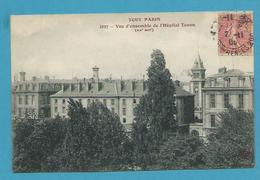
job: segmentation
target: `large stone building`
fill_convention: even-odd
[[[210,130],[216,128],[218,121],[218,113],[222,112],[230,105],[237,108],[244,110],[253,110],[253,106],[254,100],[253,102],[254,87],[253,89],[254,83],[254,77],[252,73],[246,73],[242,71],[237,69],[232,69],[228,70],[224,67],[219,69],[217,74],[209,76],[206,80],[205,86],[202,91],[203,97],[203,126],[204,132],[203,136],[207,136],[210,132]]]
[[[218,114],[222,112],[230,105],[236,108],[247,110],[253,110],[253,98],[254,90],[253,85],[254,78],[253,73],[246,73],[240,70],[236,69],[231,69],[229,70],[225,67],[219,69],[217,74],[211,75],[205,78],[205,69],[201,60],[199,56],[198,56],[191,70],[192,72],[192,79],[190,83],[190,90],[195,96],[194,106],[195,108],[194,115],[195,113],[195,122],[190,124],[190,133],[198,134],[203,137],[205,137],[215,129],[219,121]]]
[[[127,125],[132,125],[134,118],[134,113],[133,111],[135,107],[139,102],[140,97],[147,93],[147,86],[145,80],[110,80],[112,79],[103,80],[99,79],[98,68],[94,66],[93,71],[93,78],[86,80],[80,81],[76,84],[71,84],[63,86],[61,90],[55,94],[51,95],[51,115],[53,118],[58,115],[64,117],[68,117],[67,113],[68,109],[68,102],[70,98],[75,100],[81,102],[84,107],[87,107],[91,102],[95,101],[99,101],[103,103],[109,109],[119,115],[121,123]],[[178,123],[182,130],[188,132],[188,127],[189,123],[193,121],[194,117],[193,110],[193,106],[194,96],[188,92],[183,89],[177,80],[175,84],[176,90],[176,99],[177,113],[176,118],[178,121]]]
[[[89,79],[77,79],[65,80],[51,79],[47,76],[42,79],[34,77],[30,80],[25,80],[25,72],[20,72],[20,80],[16,80],[12,85],[12,112],[14,117],[19,117],[23,118],[27,115],[33,118],[51,117],[53,118],[58,115],[66,118],[68,110],[68,102],[70,98],[81,102],[85,108],[93,101],[100,101],[109,109],[119,115],[121,123],[127,126],[132,124],[134,119],[134,115],[133,111],[135,107],[139,102],[140,97],[147,93],[147,86],[145,80],[123,80],[99,79],[99,67],[93,67],[93,76]],[[246,73],[236,69],[220,68],[217,74],[206,77],[205,72],[206,70],[200,56],[198,55],[191,70],[192,74],[192,78],[190,82],[185,84],[175,80],[176,95],[176,102],[177,112],[176,117],[179,126],[182,132],[190,132],[205,137],[210,133],[212,129],[215,129],[218,122],[218,114],[226,109],[229,104],[237,108],[248,110],[253,110],[254,76],[252,73]],[[189,92],[183,89],[189,84]]]
[[[61,90],[63,84],[70,84],[74,81],[70,80],[59,80],[51,79],[46,75],[42,80],[41,78],[33,77],[29,80],[26,79],[26,72],[20,72],[20,80],[15,79],[14,83],[12,85],[12,113],[13,117],[19,117],[24,118],[25,116],[29,116],[32,118],[37,118],[50,117],[51,113],[50,112],[50,95],[51,95]]]

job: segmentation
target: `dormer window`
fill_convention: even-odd
[[[20,83],[19,88],[20,91],[23,90],[23,85],[21,84]]]
[[[239,87],[244,87],[245,85],[245,78],[241,77],[239,77],[238,80],[239,83]]]
[[[215,87],[216,85],[216,79],[211,79],[210,82],[210,87]]]
[[[225,78],[225,87],[230,87],[230,80],[231,82],[230,78]]]

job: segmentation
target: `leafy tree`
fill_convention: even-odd
[[[211,134],[208,138],[208,143],[206,149],[206,154],[207,166],[215,168],[227,168],[246,167],[250,167],[254,166],[254,139],[253,116],[253,112],[236,109],[230,106],[225,112],[219,114],[219,120],[218,127],[215,132]]]
[[[70,119],[68,125],[68,130],[63,145],[56,153],[61,155],[59,157],[60,171],[83,171],[106,170],[117,170],[127,168],[129,158],[127,157],[132,154],[127,154],[128,150],[129,142],[124,130],[123,126],[120,122],[119,117],[108,109],[101,103],[97,102],[91,104],[88,108],[84,108],[80,102],[69,100],[69,113]]]
[[[160,165],[160,168],[167,169],[181,169],[196,168],[200,168],[205,167],[204,147],[203,140],[199,138],[201,137],[189,135],[177,135],[176,137],[172,136],[160,147],[160,154],[156,164]]]
[[[140,102],[135,109],[135,121],[133,125],[133,139],[135,146],[134,155],[136,163],[143,168],[146,168],[147,164],[153,163],[157,156],[158,150],[159,145],[163,142],[164,139],[167,139],[167,134],[172,131],[176,130],[176,123],[175,116],[176,112],[175,101],[175,89],[173,80],[171,79],[171,75],[169,71],[166,67],[166,62],[163,53],[159,50],[154,50],[151,56],[151,63],[147,71],[148,76],[147,85],[148,90],[147,94],[140,98]]]
[[[46,161],[47,157],[51,155],[56,147],[63,141],[64,135],[65,133],[63,120],[59,119],[42,119],[36,120],[28,119],[24,119],[21,121],[17,121],[15,128],[14,145],[13,168],[15,172],[33,172],[42,171],[42,168],[46,166]]]

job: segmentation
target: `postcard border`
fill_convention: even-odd
[[[254,51],[255,67],[255,124],[256,167],[251,169],[232,169],[210,170],[177,170],[159,171],[125,172],[80,173],[28,173],[14,174],[12,171],[12,158],[11,125],[11,95],[10,91],[11,87],[10,80],[11,76],[10,59],[10,15],[45,14],[66,14],[95,13],[113,13],[164,12],[216,11],[235,10],[250,10],[254,12],[254,29],[255,45],[254,49],[259,49],[260,39],[259,35],[260,31],[260,2],[256,0],[247,1],[239,0],[214,0],[210,1],[202,0],[200,2],[192,0],[186,0],[186,2],[179,0],[174,1],[170,0],[150,1],[152,0],[127,0],[123,1],[107,0],[96,1],[86,0],[71,0],[61,1],[55,0],[51,1],[37,0],[38,1],[30,0],[23,1],[19,0],[0,0],[0,78],[1,82],[0,95],[0,118],[1,122],[0,129],[0,179],[20,179],[18,180],[29,179],[73,179],[77,178],[78,180],[85,179],[132,179],[168,179],[181,178],[182,180],[193,179],[226,179],[233,180],[256,179],[260,177],[260,159],[259,155],[260,149],[260,127],[259,116],[260,94],[258,90],[260,81],[259,73],[256,69],[260,69],[260,62],[256,60],[260,59],[260,51]]]

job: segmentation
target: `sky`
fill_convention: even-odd
[[[34,76],[42,77],[46,75],[58,79],[69,79],[74,77],[83,78],[92,78],[92,67],[97,66],[100,68],[99,73],[100,78],[109,78],[111,75],[113,79],[141,79],[147,72],[151,60],[150,55],[154,49],[160,49],[165,57],[167,67],[173,75],[173,79],[177,79],[183,81],[187,81],[191,78],[186,73],[192,66],[195,59],[199,53],[206,69],[206,75],[215,74],[219,68],[225,66],[229,69],[231,68],[240,69],[246,72],[253,72],[253,56],[219,56],[218,51],[217,38],[210,33],[211,27],[217,19],[217,12],[197,13],[160,13],[116,14],[81,14],[59,15],[19,15],[11,16],[11,67],[12,77],[21,71],[25,71],[28,79]],[[153,28],[154,32],[148,31],[135,32],[135,28],[126,28],[126,25],[143,25],[145,24],[156,25],[164,24],[179,25],[178,27],[163,27]],[[141,21],[129,22],[129,18],[141,18]],[[100,25],[109,25],[108,29],[100,28]],[[116,25],[124,25],[125,28],[116,28]],[[192,25],[182,27],[182,23]]]

